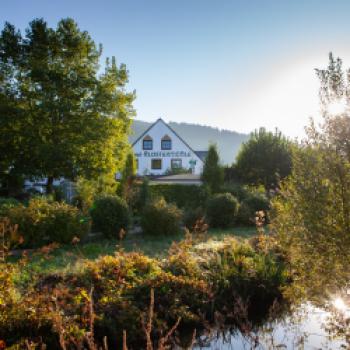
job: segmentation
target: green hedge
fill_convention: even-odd
[[[231,226],[235,223],[238,210],[239,206],[239,202],[234,196],[229,193],[221,193],[213,196],[208,200],[207,209],[207,218],[210,226],[217,228],[226,228]]]
[[[119,234],[122,229],[126,231],[128,228],[130,219],[130,215],[128,206],[125,200],[117,196],[113,195],[107,195],[97,199],[94,203],[91,211],[91,215],[93,223],[94,228],[102,232],[106,238],[115,238],[119,237]]]
[[[169,204],[162,198],[159,199],[145,206],[143,210],[141,220],[141,224],[142,230],[144,234],[159,235],[174,235],[180,231],[180,224],[182,216],[182,212],[175,204]]]
[[[166,201],[166,202],[175,204],[178,208],[196,208],[199,206],[205,206],[208,196],[208,192],[204,186],[193,185],[171,184],[159,184],[155,185],[151,185],[149,186],[151,197],[156,198],[163,197]]]

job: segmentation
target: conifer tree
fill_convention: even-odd
[[[224,171],[222,167],[219,163],[219,157],[216,145],[209,145],[208,153],[206,158],[204,162],[202,177],[203,184],[207,186],[213,193],[218,192],[222,186],[224,181]]]

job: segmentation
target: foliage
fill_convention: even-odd
[[[226,183],[222,186],[221,191],[223,193],[230,193],[235,197],[241,202],[250,196],[251,192],[246,185],[244,185],[238,182],[229,182],[227,183]]]
[[[270,203],[266,196],[258,193],[252,193],[241,202],[238,212],[237,218],[237,222],[244,225],[255,225],[255,220],[256,212],[260,211],[264,211],[265,217],[270,209]]]
[[[235,169],[242,181],[247,184],[258,185],[262,184],[268,189],[277,187],[280,180],[284,178],[290,174],[292,165],[291,150],[292,146],[291,142],[276,129],[275,132],[268,132],[263,128],[261,128],[250,135],[250,139],[242,145],[236,159]]]
[[[168,168],[165,173],[165,175],[172,175],[185,174],[189,174],[193,171],[190,169],[188,169],[180,167],[178,168]]]
[[[180,229],[180,224],[182,213],[174,204],[169,204],[162,198],[153,200],[150,204],[146,205],[142,213],[141,222],[141,226],[144,234],[161,235],[169,235],[176,234]]]
[[[115,174],[122,166],[128,144],[127,136],[130,124],[130,118],[134,112],[132,106],[134,94],[125,92],[128,75],[125,65],[117,66],[114,58],[106,61],[104,73],[100,73],[99,61],[103,50],[99,49],[86,31],[81,31],[73,20],[68,18],[60,21],[55,29],[49,27],[43,19],[34,19],[29,25],[24,36],[12,25],[6,22],[0,36],[0,127],[3,136],[0,143],[0,152],[3,156],[0,162],[0,176],[6,176],[10,168],[12,176],[19,174],[48,178],[48,191],[51,192],[53,179],[61,177],[73,179],[79,176],[95,178],[102,174]]]
[[[94,201],[98,196],[105,195],[111,195],[115,194],[117,186],[113,175],[100,175],[96,180],[91,179],[87,179],[80,177],[76,184],[76,194],[73,200],[74,204],[79,208],[85,213],[88,213]]]
[[[346,111],[337,115],[332,115],[328,105],[341,97],[349,99],[343,84],[343,73],[341,69],[341,61],[335,61],[331,55],[328,69],[318,72],[321,78],[321,88],[320,93],[324,111],[324,121],[318,129],[312,122],[307,130],[308,138],[299,149],[295,150],[293,154],[293,170],[292,174],[282,187],[280,196],[273,201],[275,216],[273,223],[274,230],[278,233],[281,244],[288,251],[293,269],[296,276],[295,292],[302,296],[306,293],[310,297],[321,294],[327,296],[334,291],[346,285],[349,281],[350,217],[350,117]]]
[[[7,211],[11,208],[19,205],[20,203],[16,199],[12,198],[10,198],[0,197],[0,217],[3,217],[7,215]]]
[[[0,262],[5,262],[9,251],[14,246],[17,244],[21,244],[20,237],[19,237],[17,232],[18,228],[18,225],[12,225],[8,217],[0,217]]]
[[[126,202],[121,198],[117,196],[107,195],[106,196],[102,196],[97,199],[96,200],[91,210],[91,215],[94,227],[96,229],[101,231],[105,237],[110,238],[115,238],[120,237],[121,230],[127,231],[130,219],[129,209]]]
[[[219,163],[219,157],[216,145],[209,145],[208,153],[205,159],[203,168],[202,177],[203,184],[206,186],[214,193],[218,192],[223,184],[224,180],[224,172],[223,168]]]
[[[135,159],[134,154],[133,152],[129,152],[126,158],[126,160],[121,174],[121,178],[118,189],[118,194],[128,202],[126,203],[130,203],[132,199],[133,191],[132,191],[135,178],[136,170],[136,163]]]
[[[146,204],[151,200],[151,194],[148,177],[144,176],[141,185],[134,185],[130,194],[129,202],[129,206],[131,207],[133,211],[136,215],[141,213]]]
[[[13,225],[18,224],[18,233],[23,239],[23,246],[30,247],[38,247],[52,242],[63,243],[70,243],[74,237],[82,238],[87,234],[89,227],[89,223],[86,217],[84,217],[76,207],[63,203],[51,202],[44,198],[34,198],[29,201],[28,206],[19,205],[11,208],[7,211],[7,215]]]
[[[62,275],[37,276],[34,287],[22,289],[13,284],[14,277],[12,272],[1,269],[0,299],[4,301],[0,306],[0,339],[6,339],[10,345],[21,342],[25,339],[33,340],[40,339],[51,349],[59,348],[59,343],[81,344],[89,334],[99,343],[105,335],[109,348],[120,348],[124,329],[127,334],[128,345],[132,348],[142,348],[145,340],[140,326],[147,327],[145,323],[145,312],[148,312],[147,325],[152,318],[153,329],[152,336],[155,340],[163,337],[170,324],[175,325],[181,317],[181,325],[185,327],[198,328],[220,315],[225,321],[230,319],[231,311],[241,300],[255,319],[264,318],[267,312],[253,315],[252,311],[267,308],[277,299],[281,298],[281,290],[290,280],[282,258],[274,255],[273,250],[256,248],[228,237],[223,241],[212,241],[198,242],[188,235],[186,240],[172,246],[168,258],[163,260],[151,259],[139,253],[117,253],[113,256],[105,256],[93,261],[84,261],[79,272]],[[148,307],[151,290],[151,307]]]
[[[193,231],[193,230],[195,227],[197,222],[205,218],[205,210],[201,207],[194,208],[196,209],[189,208],[185,210],[184,209],[183,221],[184,225],[189,231]]]
[[[207,209],[207,218],[208,222],[211,227],[218,227],[222,228],[229,227],[235,222],[236,218],[238,212],[239,204],[236,198],[229,193],[225,193],[221,194],[217,194],[208,200]]]
[[[157,184],[149,186],[149,191],[152,198],[163,197],[168,203],[172,203],[181,208],[195,208],[199,206],[204,206],[208,197],[208,189],[204,186],[191,185],[173,184]]]

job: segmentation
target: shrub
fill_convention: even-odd
[[[196,209],[189,208],[184,211],[183,220],[185,227],[191,231],[192,231],[198,220],[200,220],[204,218],[205,217],[205,213],[203,208],[201,207],[194,208]]]
[[[172,184],[161,184],[157,185],[153,185],[149,186],[150,193],[151,197],[156,198],[163,197],[168,203],[172,203],[181,208],[194,208],[205,205],[206,201],[208,197],[208,190],[203,186],[192,185]]]
[[[23,237],[25,247],[35,247],[54,242],[61,243],[70,243],[74,237],[81,238],[87,234],[89,227],[89,222],[80,212],[76,207],[69,205],[65,203],[51,202],[44,198],[32,198],[29,202],[27,207],[20,205],[13,207],[8,210],[8,216],[12,224],[18,224],[18,234]]]
[[[128,206],[126,202],[121,198],[117,196],[111,195],[107,195],[97,199],[94,204],[91,210],[91,215],[94,227],[96,229],[102,232],[105,237],[110,238],[117,238],[119,233],[122,229],[127,230],[130,220],[130,216]]]
[[[150,200],[150,196],[151,196],[150,192],[149,179],[146,177],[144,177],[142,182],[141,185],[137,186],[133,186],[130,195],[129,199],[129,203],[128,203],[132,210],[134,214],[140,214],[148,201]]]
[[[241,203],[238,213],[237,220],[240,224],[249,225],[253,225],[255,222],[255,215],[257,211],[264,211],[265,215],[265,218],[267,218],[267,212],[270,208],[269,200],[265,196],[261,194],[255,193],[256,194],[251,194],[245,199]]]
[[[93,180],[82,178],[83,177],[78,178],[75,189],[76,193],[75,197],[73,199],[73,203],[85,213],[88,213],[92,206],[94,201],[98,196],[105,195],[112,195],[116,193],[116,182],[113,176],[107,175],[100,175],[97,179]]]
[[[247,198],[250,194],[250,192],[247,188],[247,187],[243,185],[238,182],[232,182],[230,183],[226,183],[222,188],[222,192],[225,193],[229,193],[231,194],[238,199],[239,202],[241,202]]]
[[[225,193],[221,194],[214,195],[208,202],[207,207],[207,218],[209,223],[212,227],[216,227],[225,228],[230,226],[234,223],[238,210],[238,202],[236,198],[229,193]]]
[[[20,203],[16,199],[12,198],[8,198],[0,197],[0,217],[5,216],[7,216],[7,213],[9,209],[19,205]]]
[[[142,229],[145,234],[164,235],[170,235],[175,234],[179,232],[180,222],[182,215],[182,211],[175,206],[177,205],[169,204],[162,198],[152,202],[144,208],[141,219],[141,225]]]

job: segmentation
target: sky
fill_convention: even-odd
[[[314,68],[326,68],[328,61],[328,55],[330,51],[343,59],[345,68],[350,60],[350,26],[348,18],[350,11],[350,1],[345,0],[196,0],[62,0],[0,0],[0,27],[7,21],[24,31],[32,19],[42,17],[54,28],[61,18],[71,17],[76,20],[82,30],[87,30],[95,41],[103,45],[104,57],[116,56],[117,62],[126,64],[130,75],[128,90],[136,90],[137,99],[134,104],[138,120],[153,121],[160,117],[167,121],[195,123],[246,133],[263,126],[270,130],[276,127],[288,136],[302,138],[310,117],[320,121],[318,95],[319,85]]]

